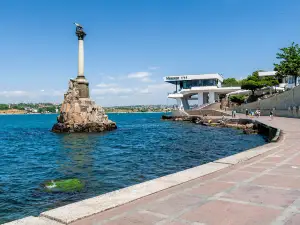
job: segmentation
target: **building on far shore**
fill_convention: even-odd
[[[223,78],[221,74],[215,73],[217,74],[208,74],[190,75],[168,76],[163,78],[165,82],[173,84],[175,87],[175,91],[168,94],[168,98],[177,99],[177,104],[180,110],[189,110],[190,108],[189,100],[198,100],[198,108],[217,102],[220,102],[222,98],[225,98],[226,94],[242,89],[239,87],[222,87]]]

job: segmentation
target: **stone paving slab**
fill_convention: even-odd
[[[211,201],[183,215],[182,218],[189,221],[194,222],[198,222],[211,225],[239,225],[266,224],[271,222],[276,216],[280,215],[280,210],[262,207],[263,206],[256,206],[225,201],[214,200],[216,201]]]
[[[6,225],[62,225],[62,223],[42,217],[37,217],[29,216],[31,217],[26,217],[22,219],[10,222],[5,224]]]
[[[266,144],[262,146],[245,151],[237,154],[220,159],[214,162],[230,164],[232,164],[232,165],[245,161],[271,150],[274,148],[277,148],[282,142],[279,144],[280,143],[272,144],[274,143]]]

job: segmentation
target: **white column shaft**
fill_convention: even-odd
[[[183,108],[182,102],[180,98],[176,98],[177,102],[177,105],[179,109]]]
[[[184,110],[188,110],[189,108],[189,104],[187,99],[185,98],[181,98],[182,103]]]
[[[79,40],[78,57],[78,76],[84,76],[84,44],[83,40]]]
[[[198,93],[198,105],[199,107],[204,104],[204,103],[203,99],[204,101],[203,96],[203,92],[199,92],[201,93]]]
[[[215,93],[212,91],[210,91],[209,94],[209,103],[214,103],[215,101]]]

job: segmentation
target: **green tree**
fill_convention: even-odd
[[[250,90],[252,91],[252,95],[254,95],[255,91],[264,87],[269,87],[278,85],[279,83],[277,79],[277,78],[271,76],[263,77],[259,77],[259,72],[262,72],[262,70],[258,70],[256,71],[255,71],[245,79],[242,82],[241,88],[243,89]]]
[[[245,102],[246,96],[244,95],[233,95],[229,97],[230,101],[236,103],[240,105]]]
[[[259,75],[258,73],[262,71],[260,70],[256,70],[258,71],[255,71],[245,79],[243,80],[242,81],[241,85],[241,89],[250,90],[252,91],[252,95],[254,95],[255,91],[263,87],[264,86],[259,77]]]
[[[293,42],[291,46],[282,48],[280,48],[280,52],[277,53],[276,56],[277,59],[281,60],[278,64],[274,64],[274,70],[277,71],[276,75],[281,78],[290,75],[294,77],[294,82],[296,87],[297,83],[297,78],[300,74],[300,49],[299,45]]]
[[[263,70],[259,70],[255,71],[250,75],[246,78],[246,80],[250,80],[258,82],[259,81],[261,81],[261,78],[259,76],[259,72],[263,72]]]
[[[6,104],[0,104],[0,110],[5,110],[9,109],[8,105]]]
[[[261,79],[262,86],[269,86],[269,87],[278,85],[279,83],[278,79],[272,76],[268,76]]]
[[[243,80],[242,82],[241,89],[250,90],[252,91],[252,95],[254,95],[255,91],[263,87],[263,86],[262,82],[258,81],[250,80]]]
[[[226,78],[228,79],[224,79],[222,85],[225,86],[238,86],[240,84],[239,81],[238,81],[234,78]]]

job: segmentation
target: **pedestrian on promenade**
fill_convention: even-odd
[[[255,114],[255,115],[258,119],[259,115],[259,109],[256,109]]]
[[[257,111],[258,117],[260,117],[261,113],[260,109],[258,109],[258,113]]]
[[[232,110],[232,118],[235,118],[236,116],[236,110]]]
[[[270,116],[270,120],[273,120],[274,112],[272,108],[270,111],[270,115],[268,116]]]
[[[246,116],[247,118],[249,114],[249,113],[248,109],[247,108],[245,112]]]

